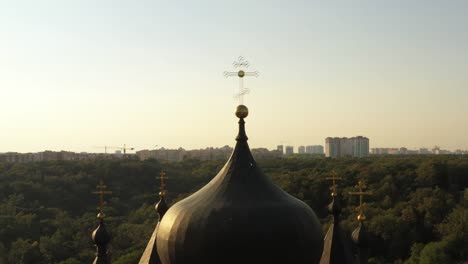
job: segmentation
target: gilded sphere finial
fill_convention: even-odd
[[[245,72],[243,70],[239,70],[238,73],[238,77],[243,78],[245,76]]]
[[[360,214],[357,216],[357,220],[360,221],[364,221],[366,218],[364,214]]]
[[[238,105],[236,109],[236,112],[235,113],[238,118],[246,118],[248,115],[248,108],[244,105]]]
[[[103,212],[99,212],[97,215],[97,218],[100,219],[104,219],[105,215]]]

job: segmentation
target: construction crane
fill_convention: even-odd
[[[122,150],[124,155],[126,154],[127,150],[134,150],[134,148],[132,147],[126,147],[126,144],[124,144],[123,147],[109,146],[104,146],[94,147],[97,148],[104,148],[106,154],[107,154],[107,150],[110,149],[115,149]]]
[[[122,150],[124,155],[125,155],[127,150],[134,150],[134,148],[132,147],[126,147],[126,145],[125,143],[123,147],[113,147],[111,146],[107,148],[118,149]]]
[[[107,154],[107,149],[110,147],[106,146],[93,146],[93,148],[97,148],[104,149],[104,153]]]

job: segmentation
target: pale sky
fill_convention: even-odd
[[[240,54],[250,61],[249,70],[259,70],[260,77],[245,79],[245,84],[251,91],[244,101],[251,111],[246,123],[250,146],[272,148],[281,143],[297,146],[318,144],[323,145],[327,136],[366,136],[370,138],[370,147],[404,147],[413,148],[439,146],[445,149],[468,149],[468,0],[435,1],[392,1],[382,0],[344,1],[121,1],[114,0],[45,1],[0,0],[0,152],[14,151],[21,152],[55,150],[102,152],[97,146],[128,146],[136,149],[173,148],[182,147],[188,149],[234,145],[237,132],[237,118],[233,115],[237,103],[233,96],[239,86],[236,78],[225,79],[222,72],[234,69],[231,64]]]

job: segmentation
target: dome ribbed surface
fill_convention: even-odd
[[[266,263],[273,264],[278,263],[305,264],[318,263],[323,249],[323,234],[321,226],[313,210],[306,204],[290,195],[275,185],[269,177],[265,176],[252,157],[247,141],[244,126],[244,121],[241,117],[239,124],[239,133],[236,139],[237,143],[231,156],[223,168],[208,184],[192,195],[169,208],[159,225],[157,233],[157,251],[163,264],[171,264],[202,263],[206,264],[253,263]]]

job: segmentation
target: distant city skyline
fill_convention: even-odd
[[[180,162],[188,159],[209,160],[227,160],[232,153],[234,147],[228,146],[224,146],[220,148],[209,147],[202,149],[197,149],[189,150],[181,148],[173,149],[167,149],[163,148],[150,150],[138,150],[134,153],[124,153],[120,150],[115,151],[115,153],[89,153],[83,152],[79,153],[67,151],[46,151],[30,153],[20,153],[14,152],[4,153],[0,153],[0,162],[20,163],[50,161],[60,161],[104,160],[127,159],[138,159],[142,161],[149,159],[153,159],[165,161]],[[324,150],[324,146],[319,145],[299,146],[296,153],[293,146],[288,146],[278,145],[277,149],[271,150],[264,148],[251,148],[251,152],[254,158],[259,159],[263,159],[280,158],[284,156],[297,155],[312,158],[321,157],[333,158],[352,157],[361,158],[370,156],[393,155],[464,155],[468,154],[468,150],[458,150],[454,152],[441,149],[437,147],[431,149],[423,148],[416,150],[412,150],[405,148],[373,148],[369,151],[367,138],[359,137],[361,138],[327,138],[327,143]]]
[[[468,83],[467,79],[468,43],[468,2],[459,0],[449,1],[361,1],[357,4],[351,1],[330,2],[316,1],[196,1],[186,3],[149,1],[41,1],[23,0],[0,2],[0,152],[76,151],[97,152],[94,146],[130,146],[138,150],[158,147],[195,149],[233,145],[237,129],[237,119],[233,114],[237,101],[232,98],[238,87],[237,80],[224,77],[222,72],[234,70],[231,63],[241,55],[251,62],[249,69],[261,71],[260,77],[247,79],[244,85],[252,91],[244,100],[250,111],[246,126],[250,146],[274,149],[282,142],[286,145],[324,145],[326,137],[364,135],[371,139],[370,148],[431,148],[435,145],[447,150],[468,149]]]
[[[369,147],[370,154],[404,154],[408,151],[409,154],[414,154],[422,151],[424,152],[437,150],[443,152],[438,154],[456,154],[456,151],[468,152],[468,149],[457,148],[453,150],[445,149],[436,144],[432,146],[424,146],[412,148],[409,148],[405,146],[395,147]],[[305,152],[302,153],[307,154],[325,154],[324,150],[326,143],[322,145],[293,145],[287,144],[283,145],[279,144],[274,147],[258,146],[253,149],[266,149],[270,151],[277,150],[286,154],[286,148],[288,147],[292,148],[292,153],[297,154],[302,154],[301,150],[299,148],[303,147]],[[122,148],[118,147],[110,147],[106,149],[100,147],[90,151],[77,151],[66,149],[55,150],[47,149],[36,151],[28,151],[24,152],[18,151],[12,151],[0,152],[0,154],[15,153],[24,154],[46,152],[73,152],[78,153],[101,154],[124,154]],[[167,150],[174,150],[181,149],[187,151],[192,151],[222,148],[230,147],[231,149],[235,144],[228,144],[221,146],[208,146],[190,149],[182,146],[171,148],[162,146],[153,148],[131,149],[127,149],[126,154],[134,154],[140,151]],[[289,151],[291,154],[291,149]]]

